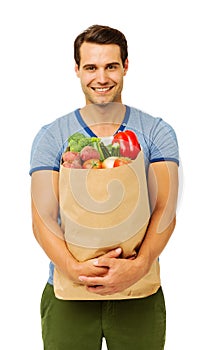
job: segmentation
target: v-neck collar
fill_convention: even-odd
[[[97,137],[97,136],[90,128],[85,122],[82,117],[79,109],[76,109],[75,111],[75,115],[79,123],[89,135],[91,137]],[[122,123],[115,133],[115,134],[119,132],[124,130],[128,122],[130,114],[130,107],[126,105],[125,104],[126,110],[125,115]]]

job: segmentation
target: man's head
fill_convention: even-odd
[[[123,34],[118,30],[105,26],[94,25],[90,27],[76,38],[74,45],[75,49],[75,70],[77,75],[80,80],[83,92],[85,93],[86,104],[104,104],[112,102],[122,102],[121,98],[121,94],[123,87],[123,79],[127,72],[128,68],[128,61],[127,42]]]
[[[128,52],[127,41],[123,33],[116,29],[112,28],[108,26],[98,25],[92,25],[80,34],[79,34],[75,40],[74,45],[74,55],[75,61],[79,68],[80,64],[80,49],[81,45],[85,42],[99,44],[114,44],[119,46],[121,55],[121,58],[123,67],[128,56]]]

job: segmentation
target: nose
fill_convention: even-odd
[[[105,69],[102,68],[97,70],[97,75],[96,77],[97,83],[104,85],[106,82],[107,84],[108,78],[107,73]]]

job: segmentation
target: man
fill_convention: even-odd
[[[120,31],[106,26],[94,25],[79,35],[74,42],[75,69],[85,96],[86,106],[56,120],[40,130],[33,143],[31,157],[32,193],[32,218],[35,237],[51,261],[49,279],[42,296],[41,309],[43,342],[46,350],[59,350],[76,349],[97,350],[101,349],[102,338],[105,337],[109,350],[160,350],[164,348],[165,336],[165,306],[163,294],[159,281],[159,273],[158,258],[165,247],[174,229],[178,186],[178,150],[176,137],[172,127],[159,118],[154,118],[132,107],[122,104],[123,81],[128,69],[128,56],[126,39]],[[96,259],[89,259],[81,262],[74,258],[65,242],[63,229],[60,224],[59,211],[59,174],[61,158],[67,146],[68,137],[77,131],[89,136],[108,137],[127,129],[135,130],[144,153],[151,215],[145,236],[134,258],[122,258],[122,248],[112,249]],[[66,279],[78,285],[90,295],[86,300],[61,300],[55,294],[53,286],[54,268],[62,273]],[[133,296],[132,289],[143,280],[141,294]]]

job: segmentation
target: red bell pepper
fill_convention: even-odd
[[[133,131],[129,130],[125,130],[127,131],[119,132],[115,135],[111,144],[118,143],[120,147],[120,155],[123,157],[128,157],[132,159],[135,159],[141,149],[138,139],[136,135]]]

